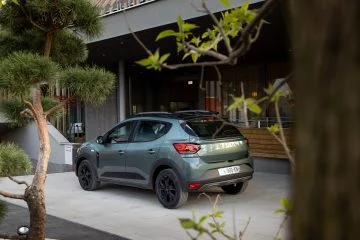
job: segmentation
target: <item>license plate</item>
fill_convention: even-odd
[[[231,166],[233,167],[222,168],[218,169],[219,175],[222,176],[226,175],[235,174],[240,172],[240,166]]]

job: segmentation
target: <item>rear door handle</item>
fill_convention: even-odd
[[[120,153],[118,154],[122,154],[126,153],[122,150],[117,151]]]
[[[152,149],[149,149],[148,152],[150,154],[154,154],[156,152]]]

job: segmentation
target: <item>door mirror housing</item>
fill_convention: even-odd
[[[98,136],[96,139],[96,142],[99,144],[103,144],[103,137],[102,136]]]

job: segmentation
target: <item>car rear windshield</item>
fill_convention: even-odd
[[[241,137],[243,136],[238,129],[238,128],[217,118],[213,117],[202,117],[188,120],[182,125],[184,129],[188,134],[202,138],[216,138],[237,137]]]

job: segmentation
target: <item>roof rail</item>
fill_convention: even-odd
[[[152,117],[150,116],[157,117],[172,116],[172,113],[168,112],[138,112],[140,113],[136,113],[128,117],[131,118],[145,116]]]
[[[181,114],[198,115],[203,115],[201,114],[208,115],[216,115],[220,112],[215,111],[203,110],[186,110],[182,111],[179,111],[173,112],[177,114]]]

